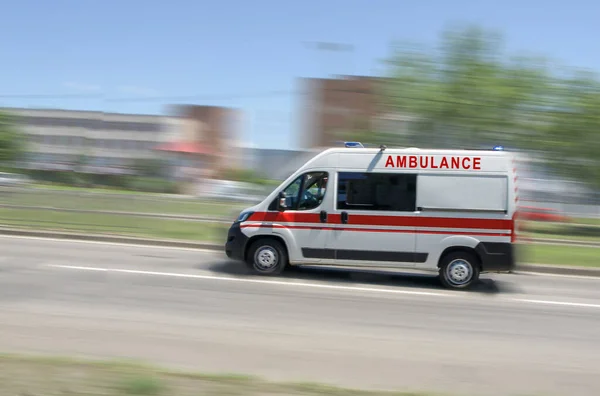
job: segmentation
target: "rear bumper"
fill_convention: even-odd
[[[480,242],[475,249],[481,259],[482,272],[509,272],[514,270],[516,265],[515,252],[515,244],[510,243],[484,242]]]
[[[239,223],[234,223],[230,228],[228,232],[227,240],[225,246],[225,252],[228,258],[242,261],[246,258],[244,256],[247,243],[249,238],[243,234]]]

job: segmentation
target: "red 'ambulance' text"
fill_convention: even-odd
[[[405,168],[416,169],[414,168],[427,169],[446,169],[469,170],[481,170],[481,157],[447,157],[445,156],[440,159],[433,156],[394,156],[389,155],[386,160],[385,167]]]

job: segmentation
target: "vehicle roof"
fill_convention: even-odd
[[[509,156],[511,152],[490,150],[448,149],[409,148],[386,148],[382,153],[389,154],[428,154],[437,155],[435,154],[444,155],[482,155],[489,156]],[[354,148],[337,147],[324,150],[321,154],[342,153],[373,154],[377,154],[381,152],[381,148]]]

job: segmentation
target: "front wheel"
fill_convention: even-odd
[[[470,287],[478,281],[480,272],[479,266],[479,262],[473,254],[466,252],[455,252],[447,255],[441,261],[439,277],[444,286],[451,289],[466,289]]]
[[[281,274],[286,267],[288,258],[285,248],[281,243],[276,240],[270,239],[260,239],[252,244],[248,252],[247,263],[251,270],[261,275],[276,275]]]

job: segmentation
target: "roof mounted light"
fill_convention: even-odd
[[[364,148],[364,146],[359,142],[344,142],[345,147],[348,148]]]
[[[497,145],[499,146],[494,146],[493,149],[495,151],[504,151],[504,147],[501,145]]]

